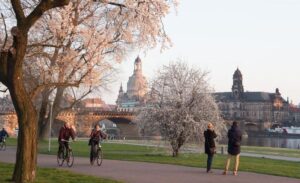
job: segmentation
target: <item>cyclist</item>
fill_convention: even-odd
[[[7,136],[8,138],[9,136],[6,130],[4,129],[6,128],[2,128],[2,130],[0,132],[0,142],[3,142]]]
[[[62,126],[59,132],[58,143],[59,141],[59,152],[63,151],[64,146],[66,149],[67,154],[66,154],[68,158],[69,147],[70,149],[69,145],[69,142],[68,142],[70,138],[71,137],[74,142],[75,138],[75,133],[73,129],[73,127],[72,129],[70,123],[66,122],[65,123],[63,127]]]
[[[101,130],[100,125],[98,124],[96,124],[90,135],[89,145],[91,146],[90,156],[90,160],[91,162],[93,161],[94,153],[96,153],[98,148],[100,145],[101,138],[102,139],[106,139],[107,135],[102,131]]]

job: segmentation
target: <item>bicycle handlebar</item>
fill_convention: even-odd
[[[61,139],[62,142],[66,142],[71,143],[75,141],[76,140],[70,141],[63,139]]]

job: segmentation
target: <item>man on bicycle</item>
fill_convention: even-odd
[[[4,129],[6,128],[2,128],[2,130],[0,132],[0,142],[4,142],[3,141],[6,137],[10,137],[9,136],[6,130]]]
[[[68,157],[69,147],[69,142],[70,136],[74,142],[75,138],[75,133],[69,122],[65,122],[64,126],[62,127],[61,128],[59,132],[58,143],[59,141],[59,150],[60,152],[63,151],[64,146],[66,149],[67,155]]]
[[[101,139],[106,139],[107,135],[102,131],[101,130],[100,125],[98,124],[96,124],[90,135],[89,145],[91,146],[90,156],[90,160],[92,163],[95,152],[96,153],[100,143]]]

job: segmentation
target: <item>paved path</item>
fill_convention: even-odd
[[[204,169],[170,165],[165,165],[150,163],[131,162],[111,160],[104,160],[101,167],[94,166],[90,166],[88,158],[83,158],[75,157],[74,167],[70,168],[63,167],[58,169],[66,169],[74,172],[83,173],[83,174],[110,178],[123,181],[129,183],[201,183],[199,182],[208,183],[264,183],[268,182],[273,183],[299,183],[300,179],[295,179],[265,175],[242,172],[241,171],[237,177],[231,175],[223,176],[221,171],[217,170],[212,174],[207,174]],[[55,156],[47,155],[38,155],[38,165],[41,167],[46,167],[57,168]],[[0,151],[0,161],[13,163],[15,156],[15,148],[9,148],[5,151]]]

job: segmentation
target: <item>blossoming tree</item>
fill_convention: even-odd
[[[61,7],[67,6],[72,12],[76,12],[76,8],[72,5],[68,6],[71,3],[80,1],[77,0],[4,0],[0,2],[1,7],[6,7],[6,10],[1,10],[5,18],[11,19],[10,23],[5,26],[1,26],[2,30],[0,35],[4,35],[1,40],[0,61],[0,81],[9,91],[18,117],[19,131],[16,162],[12,179],[16,182],[23,182],[34,181],[36,174],[37,150],[37,141],[38,125],[37,112],[32,100],[32,91],[28,91],[23,74],[27,68],[24,63],[31,46],[34,46],[33,40],[38,44],[43,44],[45,40],[32,31],[37,22],[41,26],[46,26],[52,24],[54,28],[51,32],[55,32],[58,26],[65,29],[59,36],[63,37],[68,36],[72,37],[77,32],[70,32],[74,24],[68,24],[68,21],[62,21],[65,25],[57,25],[54,19],[47,18],[54,11]],[[107,37],[114,37],[122,43],[117,49],[121,53],[125,51],[129,46],[136,47],[153,47],[160,43],[163,45],[169,40],[164,31],[162,19],[168,13],[170,6],[175,5],[177,2],[170,0],[110,0],[91,0],[87,2],[96,4],[101,7],[97,13],[98,19],[92,23],[105,25],[111,32],[105,29],[99,31],[91,30],[84,33],[86,37],[93,37],[93,34],[99,34],[103,36],[102,41]],[[72,51],[60,57],[61,63],[57,65],[51,65],[51,61],[49,67],[55,67],[60,73],[60,64],[67,64],[75,60],[80,63],[80,59],[83,55],[89,59],[90,65],[94,65],[97,59],[91,59],[91,53],[82,48],[82,52],[72,55]],[[52,74],[51,79],[52,83],[44,83],[50,85],[60,85],[62,75],[56,74]],[[64,41],[61,46],[66,49],[70,49],[67,44],[71,44],[72,49],[81,49],[73,40],[69,43]],[[78,11],[72,15],[76,17],[78,13],[89,14],[79,6]],[[97,46],[96,39],[85,39],[85,41],[89,40],[93,46]],[[30,59],[30,63],[33,67],[38,62],[37,59]],[[81,42],[85,45],[90,44],[79,39],[75,42]],[[11,36],[8,35],[6,27],[10,29]],[[79,69],[83,71],[91,66],[89,66]],[[48,37],[48,39],[56,41],[54,37]],[[44,88],[39,86],[34,91]],[[103,52],[109,52],[109,49],[104,49]],[[40,22],[41,18],[45,18],[44,21]],[[102,44],[108,44],[105,40]],[[70,72],[67,68],[64,72]],[[45,72],[45,78],[49,76]],[[51,50],[51,45],[47,49]],[[81,75],[76,73],[76,77]],[[39,34],[43,35],[43,32]],[[77,84],[74,79],[74,83]]]
[[[218,107],[212,95],[212,90],[208,83],[207,73],[200,70],[194,67],[190,67],[182,61],[177,61],[165,66],[158,72],[157,76],[153,79],[151,89],[149,95],[149,100],[148,107],[144,108],[140,113],[137,120],[140,125],[142,133],[145,135],[151,135],[159,133],[164,138],[169,141],[173,151],[173,157],[177,156],[181,147],[192,138],[198,138],[203,140],[203,133],[208,122],[215,124],[215,130],[220,135],[224,133],[225,126],[220,117]]]

